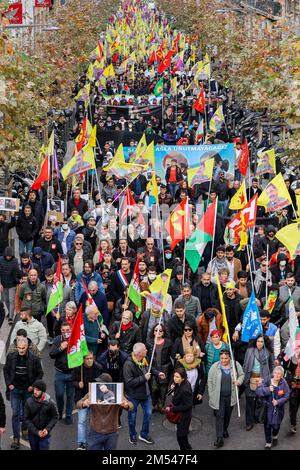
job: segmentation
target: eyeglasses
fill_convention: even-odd
[[[260,265],[263,267],[267,267],[269,265],[265,264]]]
[[[163,330],[161,329],[158,330],[158,329],[153,330],[156,332],[163,332]]]
[[[75,242],[75,245],[83,245],[83,243],[77,242]]]
[[[184,328],[184,331],[193,331],[192,328]]]

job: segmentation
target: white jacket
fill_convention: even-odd
[[[47,335],[46,330],[42,323],[33,317],[29,322],[26,322],[21,320],[17,322],[15,326],[11,335],[10,344],[12,344],[17,335],[17,331],[20,329],[26,330],[28,337],[37,348],[41,352],[44,348],[47,342]]]

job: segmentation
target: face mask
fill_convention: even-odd
[[[172,258],[172,254],[170,253],[166,253],[165,255],[166,259],[171,259]]]
[[[287,266],[286,265],[286,261],[280,261],[280,263],[279,263],[281,267]]]
[[[68,224],[62,224],[62,228],[63,230],[67,230],[68,228]]]
[[[156,279],[156,274],[148,274],[149,281],[150,280],[152,281]]]
[[[70,337],[70,333],[65,333],[65,338],[68,339]]]

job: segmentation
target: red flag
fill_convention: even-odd
[[[256,220],[257,204],[258,194],[255,194],[252,198],[235,216],[226,226],[230,229],[234,230],[237,233],[242,227],[242,221],[241,214],[242,212],[244,217],[245,223],[245,228],[252,228],[255,226]]]
[[[11,24],[22,24],[23,22],[23,15],[22,2],[17,2],[9,5],[7,10],[2,13],[2,17],[6,18],[9,22]]]
[[[171,53],[171,55],[174,55],[178,53],[178,44],[176,40],[174,40],[171,48],[169,53]]]
[[[86,141],[87,137],[87,115],[85,115],[84,119],[81,125],[80,133],[78,135],[75,140],[75,144],[76,152],[77,153],[82,149]],[[75,150],[74,153],[75,155]]]
[[[190,235],[190,208],[188,204],[188,198],[185,198],[174,210],[169,217],[165,223],[165,227],[172,240],[171,249],[173,250],[178,243],[186,237],[188,238]]]
[[[123,203],[122,212],[120,217],[122,222],[123,220],[123,219],[129,215],[131,206],[136,206],[136,204],[135,200],[134,200],[131,192],[130,189],[127,189]]]
[[[238,168],[242,176],[246,176],[247,171],[248,167],[249,159],[249,151],[247,139],[246,138],[244,144],[241,144],[241,151],[242,149],[238,163]]]
[[[49,156],[47,155],[42,165],[39,176],[36,179],[33,183],[30,189],[37,190],[41,189],[42,183],[48,181],[49,179],[50,170],[49,163]]]
[[[161,62],[159,65],[158,69],[158,73],[162,73],[171,65],[172,59],[172,54],[169,52],[166,56]]]
[[[51,0],[35,0],[35,6],[36,8],[40,7],[49,8],[51,7]]]
[[[81,281],[85,291],[87,297],[87,301],[86,302],[90,305],[94,305],[92,304],[96,305],[83,279],[81,277]],[[81,305],[82,307],[82,304]]]
[[[204,91],[202,88],[201,90],[198,97],[196,102],[193,106],[193,108],[197,110],[199,112],[204,112],[205,106],[205,98]]]
[[[162,44],[157,50],[155,53],[154,51],[156,59],[162,61],[164,57],[162,46]]]
[[[102,59],[103,55],[103,49],[100,41],[98,39],[98,44],[99,54],[96,58],[96,60],[100,61]]]
[[[154,62],[156,58],[155,51],[153,51],[148,61],[148,63],[149,65]]]

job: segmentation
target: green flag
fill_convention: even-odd
[[[54,278],[54,280],[51,292],[47,306],[47,308],[46,315],[60,304],[62,303],[64,296],[63,291],[63,287],[62,283],[60,279],[61,273],[61,259],[60,256],[57,265],[57,269]]]
[[[138,258],[137,260],[131,282],[130,283],[128,291],[128,296],[131,301],[137,306],[139,312],[141,312],[142,308],[142,298],[140,292],[139,281],[138,283],[139,275],[139,269],[138,267],[140,259]]]
[[[197,270],[207,243],[208,242],[213,240],[215,226],[216,208],[216,199],[209,207],[199,223],[198,226],[186,244],[185,256],[194,274]]]
[[[81,304],[72,327],[71,334],[68,343],[67,352],[67,356],[68,368],[74,368],[80,366],[84,363],[84,358],[89,352],[86,341],[82,311],[82,304]]]
[[[156,96],[160,96],[162,94],[163,90],[163,76],[157,83],[154,89],[154,95]]]

